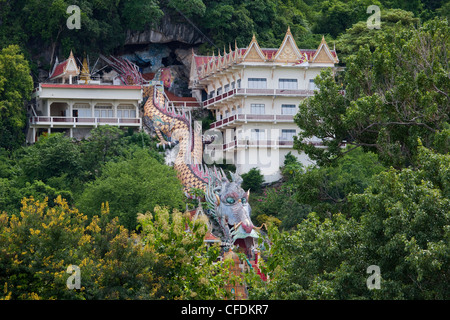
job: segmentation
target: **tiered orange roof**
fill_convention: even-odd
[[[261,48],[258,43],[254,35],[249,45],[245,48],[237,48],[236,43],[234,50],[229,49],[228,54],[225,49],[215,57],[214,51],[212,56],[202,56],[193,54],[193,62],[199,78],[203,78],[210,74],[227,68],[234,64],[245,62],[258,62],[283,63],[296,65],[306,63],[330,63],[334,64],[339,62],[336,51],[329,48],[323,36],[322,41],[317,49],[299,49],[289,28],[288,28],[283,41],[279,48]]]

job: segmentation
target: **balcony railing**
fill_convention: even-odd
[[[60,117],[38,116],[34,116],[30,118],[30,123],[33,125],[51,125],[49,126],[58,125],[70,125],[74,126],[81,125],[88,125],[92,126],[109,124],[110,125],[136,126],[141,126],[141,118],[112,118],[90,117]]]
[[[229,125],[238,122],[245,122],[243,123],[250,122],[293,122],[294,115],[268,115],[246,114],[236,114],[226,118],[210,124],[210,129],[221,127],[225,125]]]
[[[301,90],[279,89],[263,89],[241,88],[236,88],[228,91],[215,97],[203,101],[203,107],[206,107],[212,104],[228,98],[233,96],[242,95],[260,95],[277,96],[275,95],[282,96],[297,96],[302,97],[311,96],[314,94],[314,90]]]
[[[186,108],[184,109],[200,108],[201,106],[201,104],[195,101],[171,101],[170,100],[169,105],[174,107],[177,108]]]
[[[222,145],[222,151],[229,150],[235,148],[255,147],[278,148],[292,148],[294,141],[292,140],[269,140],[261,139],[257,140],[245,139],[234,140],[229,142]],[[319,147],[323,146],[322,142],[318,141],[310,141],[309,144]],[[216,148],[219,146],[212,144],[205,146],[206,150]],[[220,144],[219,147],[220,149]]]

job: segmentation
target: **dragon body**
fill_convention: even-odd
[[[255,239],[259,237],[258,229],[254,226],[250,218],[251,208],[248,202],[250,194],[241,188],[242,178],[236,174],[231,174],[231,182],[221,169],[208,167],[202,164],[203,150],[203,140],[201,124],[196,121],[193,127],[190,113],[184,110],[178,111],[169,104],[169,100],[165,94],[162,86],[148,85],[139,71],[138,67],[126,59],[101,56],[118,74],[118,78],[126,85],[131,84],[142,84],[144,104],[143,111],[143,123],[145,127],[156,134],[159,140],[159,145],[170,148],[178,144],[179,150],[174,163],[174,168],[187,196],[191,197],[195,188],[203,191],[206,204],[205,213],[209,218],[212,234],[221,239],[222,243],[226,249],[238,245],[250,257],[256,247]]]
[[[178,111],[169,105],[168,100],[163,91],[153,86],[144,87],[144,99],[147,98],[144,107],[143,122],[146,127],[156,133],[161,146],[166,147],[179,146],[179,150],[175,160],[174,167],[188,197],[194,189],[199,189],[204,192],[207,205],[206,213],[209,218],[213,234],[221,239],[222,243],[227,247],[238,245],[250,256],[256,245],[255,239],[258,238],[258,229],[253,224],[250,217],[251,213],[251,208],[248,202],[249,192],[245,192],[241,187],[242,179],[238,174],[231,174],[231,182],[226,176],[222,170],[218,170],[216,167],[210,168],[202,164],[203,146],[203,141],[201,125],[197,122],[193,127],[190,112]]]

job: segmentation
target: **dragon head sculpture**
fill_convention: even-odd
[[[209,174],[209,182],[207,187],[205,196],[208,206],[207,214],[214,223],[213,230],[222,240],[228,246],[236,245],[242,248],[247,255],[251,255],[251,251],[256,245],[255,241],[259,236],[256,228],[251,221],[251,208],[248,202],[249,198],[249,191],[244,191],[241,186],[242,178],[237,174],[231,174],[232,179],[230,182],[223,172],[215,170]]]

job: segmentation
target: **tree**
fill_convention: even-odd
[[[93,129],[89,137],[81,142],[80,147],[83,158],[83,166],[86,171],[87,176],[87,180],[100,176],[102,171],[102,167],[109,161],[118,161],[129,156],[137,150],[143,149],[147,149],[151,155],[161,163],[164,162],[163,156],[156,151],[156,145],[145,132],[141,132],[137,133],[133,132],[126,132],[115,126],[104,125]]]
[[[450,295],[447,280],[450,274],[450,191],[448,186],[450,162],[450,155],[442,155],[420,146],[418,153],[418,162],[422,165],[416,169],[410,168],[399,170],[392,168],[377,175],[363,193],[348,195],[353,212],[352,217],[348,218],[341,214],[336,214],[328,218],[322,218],[316,213],[312,213],[292,232],[280,232],[275,228],[269,228],[272,245],[268,254],[267,271],[271,280],[266,286],[258,286],[250,298],[318,299],[448,299]],[[380,289],[370,290],[366,287],[367,268],[372,265],[380,266],[381,278]]]
[[[203,241],[208,229],[208,218],[204,215],[192,220],[188,214],[183,214],[176,210],[170,213],[167,208],[156,206],[153,214],[148,213],[138,217],[139,222],[142,229],[142,238],[143,244],[153,251],[158,258],[160,280],[157,289],[157,295],[166,299],[197,299],[201,300],[210,299],[222,299],[230,296],[225,287],[228,281],[242,281],[231,274],[229,269],[230,263],[226,261],[217,263],[221,251],[220,246],[214,245],[210,247]]]
[[[312,206],[312,211],[329,216],[329,215],[340,212],[347,215],[351,213],[348,203],[348,196],[351,194],[361,194],[370,185],[374,176],[386,169],[381,165],[376,154],[369,152],[364,152],[359,148],[337,160],[334,165],[319,167],[315,166],[309,167],[305,172],[296,175],[295,183],[298,202]]]
[[[151,212],[156,205],[167,206],[171,208],[183,209],[185,195],[184,197],[181,184],[176,176],[176,172],[172,168],[161,163],[154,159],[149,151],[145,150],[138,150],[128,158],[113,162],[106,163],[100,176],[93,181],[88,183],[77,202],[77,207],[91,217],[99,212],[102,203],[108,203],[113,216],[118,216],[121,224],[131,230],[135,230],[137,225],[136,217],[138,213]]]
[[[46,201],[37,201],[32,198],[23,200],[20,214],[9,217],[4,213],[0,213],[0,282],[3,288],[0,294],[0,298],[11,299],[153,299],[153,289],[157,284],[157,279],[153,275],[152,267],[157,259],[151,251],[144,247],[134,245],[138,240],[136,234],[130,234],[126,229],[119,225],[117,219],[111,219],[107,208],[103,208],[101,216],[96,216],[87,224],[87,217],[71,207],[59,196],[55,201],[56,206],[49,208]],[[71,265],[79,266],[81,273],[80,289],[69,290],[66,285],[70,274],[65,271]]]
[[[47,136],[43,136],[33,145],[23,149],[19,165],[23,172],[24,180],[31,182],[34,180],[41,180],[46,183],[53,177],[63,177],[67,184],[72,183],[75,178],[79,177],[83,174],[82,169],[82,159],[80,155],[80,150],[78,145],[74,143],[72,139],[61,133],[57,133]]]
[[[0,50],[0,148],[11,150],[16,148],[23,144],[25,136],[22,131],[25,126],[26,116],[25,101],[30,98],[33,85],[28,64],[17,45],[11,45]]]
[[[350,1],[328,0],[326,1],[320,2],[318,10],[318,17],[314,27],[314,33],[330,34],[334,38],[343,33],[353,24],[361,20],[366,20],[368,16],[366,12],[368,6],[373,5],[381,5],[378,1],[367,1],[358,0]]]
[[[251,168],[247,173],[241,174],[241,176],[243,180],[242,184],[242,188],[245,190],[249,190],[249,189],[253,192],[257,192],[261,191],[262,185],[264,181],[264,177],[261,173],[259,168]]]
[[[163,15],[163,13],[159,6],[158,1],[154,0],[148,1],[140,1],[135,0],[131,1],[127,1],[123,3],[123,10],[120,10],[124,25],[131,30],[143,30],[145,26],[152,26],[154,27]]]
[[[20,213],[9,216],[5,213],[0,214],[0,299],[76,299],[85,300],[138,299],[222,299],[229,296],[224,287],[230,279],[237,281],[229,272],[229,262],[216,263],[221,247],[215,246],[208,248],[203,240],[207,229],[206,220],[200,218],[193,221],[176,210],[171,215],[166,208],[155,207],[154,216],[147,214],[140,217],[142,232],[140,236],[126,229],[118,223],[118,218],[111,218],[108,206],[102,206],[100,215],[90,219],[75,208],[71,208],[61,197],[56,197],[54,207],[49,208],[46,200],[23,199]],[[67,270],[70,265],[77,266],[81,274],[80,289],[68,289],[67,284],[71,275]]]
[[[367,29],[367,20],[356,22],[336,39],[336,49],[338,52],[340,62],[347,63],[347,57],[351,55],[355,55],[361,47],[368,45],[370,50],[374,51],[379,44],[377,35],[381,33],[385,34],[386,33],[395,32],[399,28],[412,28],[419,24],[419,19],[414,17],[413,13],[399,9],[388,9],[380,11],[382,29]]]
[[[450,291],[445,282],[450,273],[450,228],[450,193],[448,188],[450,161],[450,156],[437,154],[425,148],[420,146],[418,157],[421,168],[414,170],[409,168],[398,171],[394,169],[381,173],[373,184],[363,194],[351,196],[350,200],[353,204],[353,210],[361,215],[361,238],[364,245],[365,260],[369,263],[379,265],[382,271],[383,285],[375,297],[380,297],[396,299],[449,299]]]
[[[383,163],[397,167],[407,166],[414,162],[418,137],[422,139],[424,146],[434,147],[435,135],[446,127],[450,112],[450,100],[447,95],[450,90],[449,66],[447,56],[450,40],[449,26],[446,21],[436,19],[425,23],[423,27],[408,29],[400,29],[396,32],[377,35],[378,46],[372,53],[367,46],[360,49],[356,55],[348,58],[343,87],[335,81],[331,70],[323,70],[315,80],[320,90],[317,94],[301,103],[295,121],[302,130],[294,141],[295,148],[305,152],[320,165],[327,163],[358,147],[375,152]],[[303,140],[313,136],[320,137],[327,148],[319,149],[307,144]],[[345,151],[341,147],[344,142],[353,147]]]
[[[297,201],[295,189],[288,185],[284,184],[278,187],[266,187],[264,190],[262,195],[253,195],[250,199],[252,210],[252,220],[256,222],[259,225],[270,222],[274,223],[283,230],[289,230],[295,228],[302,220],[306,218],[309,212],[311,212],[311,206]]]

